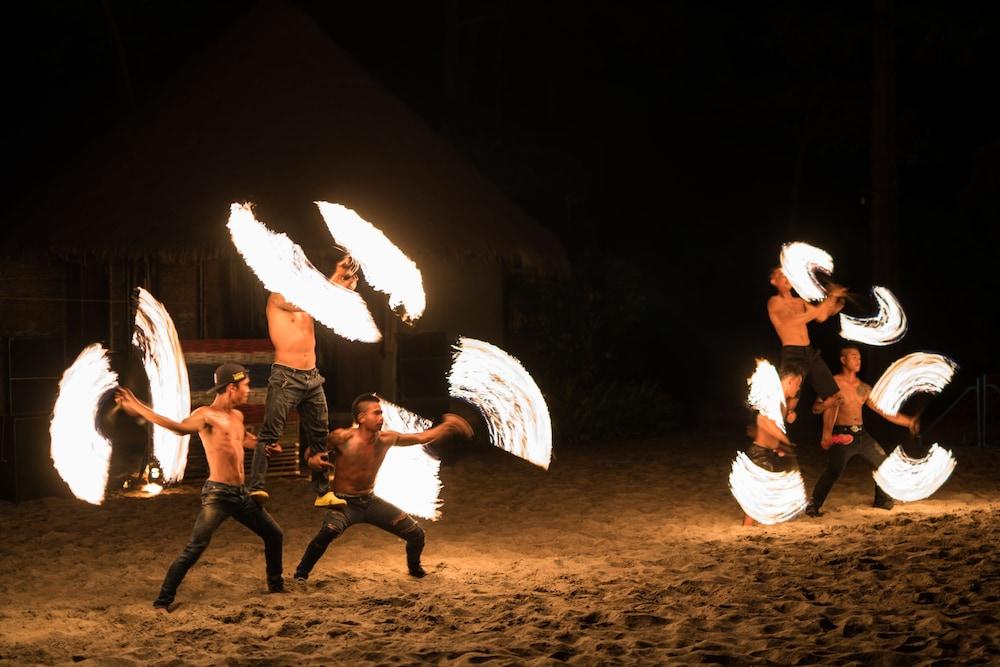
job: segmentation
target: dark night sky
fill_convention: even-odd
[[[576,272],[571,284],[537,290],[532,302],[553,329],[592,331],[587,350],[580,341],[559,348],[583,381],[652,383],[677,396],[699,395],[712,402],[736,398],[754,355],[776,355],[777,347],[763,307],[770,290],[765,278],[783,240],[807,240],[831,252],[837,263],[837,278],[863,294],[873,278],[868,238],[870,213],[871,3],[525,2],[326,3],[296,2],[391,91],[427,120],[539,222],[563,238]],[[903,353],[925,348],[950,353],[963,365],[962,381],[997,367],[996,264],[1000,202],[1000,110],[995,90],[1000,48],[993,35],[1000,9],[927,2],[896,3],[897,148],[900,285],[891,285],[911,317],[911,334],[889,352],[870,352],[870,366],[879,369]],[[253,2],[40,2],[6,20],[7,125],[2,148],[14,170],[3,181],[5,203],[14,201],[134,109],[155,102],[160,83],[254,3]],[[542,342],[521,341],[525,362],[554,358]],[[838,344],[832,325],[816,339],[827,347]]]

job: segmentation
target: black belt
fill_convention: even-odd
[[[835,425],[834,430],[848,431],[852,433],[858,433],[864,430],[862,425]]]

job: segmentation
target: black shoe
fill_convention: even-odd
[[[805,514],[811,517],[820,517],[824,514],[818,507],[811,503],[809,503],[805,509]]]
[[[421,578],[425,577],[427,573],[420,564],[408,566],[408,572],[410,576],[417,578]]]
[[[280,581],[268,584],[268,593],[283,593],[287,592],[284,585],[284,581]]]
[[[893,509],[895,503],[891,498],[887,498],[883,500],[873,503],[873,507],[886,510],[890,510]]]

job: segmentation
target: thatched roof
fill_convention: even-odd
[[[39,240],[56,254],[192,259],[232,253],[225,225],[231,201],[253,201],[260,219],[308,249],[325,247],[330,240],[313,200],[327,200],[347,205],[375,224],[414,259],[431,254],[490,256],[539,272],[566,272],[565,252],[551,233],[534,223],[415,114],[394,98],[300,11],[278,2],[264,2],[235,24],[196,59],[183,67],[156,97],[13,213],[7,226],[21,229],[7,245],[13,249],[19,240],[37,248]]]

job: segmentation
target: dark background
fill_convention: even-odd
[[[872,139],[873,3],[531,2],[332,3],[296,2],[394,94],[419,113],[537,221],[558,234],[574,267],[569,281],[512,280],[509,287],[511,337],[506,344],[531,370],[548,396],[563,433],[575,436],[648,435],[665,424],[726,424],[740,417],[739,405],[755,356],[777,357],[778,344],[766,316],[767,275],[783,242],[802,239],[833,254],[837,279],[861,295],[851,314],[865,314],[868,287],[880,271],[872,250]],[[865,379],[872,383],[891,360],[915,350],[944,351],[962,366],[952,394],[997,367],[996,272],[1000,178],[1000,116],[995,89],[1000,46],[994,36],[1000,9],[971,3],[896,2],[888,35],[892,38],[897,232],[889,251],[899,266],[887,282],[911,319],[908,337],[890,349],[865,349]],[[3,207],[11,205],[125,116],[155,101],[158,88],[174,72],[254,4],[250,2],[40,2],[5,13],[5,105]],[[836,324],[812,328],[831,365],[836,364]]]

